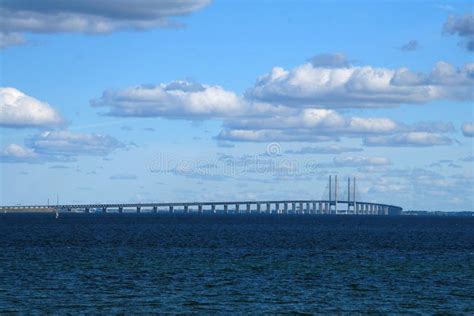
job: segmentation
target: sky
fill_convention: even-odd
[[[328,175],[338,175],[340,196],[346,196],[347,177],[357,177],[357,200],[401,205],[404,209],[474,210],[474,88],[474,15],[472,2],[450,1],[237,1],[75,0],[65,1],[1,0],[0,8],[0,205],[62,203],[207,201],[285,199],[319,199],[328,197]]]

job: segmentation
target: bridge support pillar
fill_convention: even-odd
[[[198,213],[202,213],[203,211],[203,207],[200,203],[200,205],[198,205]]]
[[[188,213],[189,211],[189,206],[188,205],[184,205],[184,213]]]
[[[259,203],[258,202],[256,206],[257,210],[257,213],[260,213],[261,211],[261,204]]]
[[[139,206],[137,206],[136,211],[137,213],[141,213],[141,207]]]
[[[212,213],[216,213],[216,207],[213,203],[213,205],[211,205],[211,211]]]
[[[237,204],[235,206],[235,211],[236,213],[240,213],[240,206],[241,205]]]
[[[102,207],[102,213],[107,213],[107,207]]]
[[[246,207],[246,211],[247,213],[251,213],[251,204],[249,203],[247,203]]]
[[[174,207],[173,206],[169,206],[169,213],[174,213]]]
[[[283,213],[286,214],[288,213],[288,203],[285,202],[283,207],[284,209],[283,208]]]
[[[224,212],[227,213],[228,213],[228,204],[224,204]]]
[[[299,205],[299,212],[300,214],[304,213],[304,209],[303,202],[300,202]]]
[[[279,211],[280,205],[280,203],[275,203],[275,208],[274,213],[279,214],[280,210]]]
[[[292,205],[292,213],[295,214],[296,212],[296,203],[293,202]]]
[[[120,214],[123,213],[123,207],[120,207],[119,206],[118,211]]]
[[[67,211],[70,212],[73,210],[71,208],[67,208]]]
[[[313,202],[312,205],[312,210],[313,214],[317,214],[317,207],[315,206],[317,206],[316,202]]]
[[[307,202],[306,205],[305,213],[308,214],[312,213],[311,212],[310,204],[311,203]]]
[[[85,213],[90,213],[90,210],[87,206],[85,209]]]
[[[271,212],[271,208],[270,203],[267,203],[266,206],[266,212],[269,213]]]
[[[154,206],[153,209],[153,213],[157,214],[156,213],[158,212],[158,210],[157,206]]]

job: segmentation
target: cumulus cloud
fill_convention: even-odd
[[[326,145],[328,146],[314,147],[304,147],[298,150],[289,150],[285,151],[285,153],[290,154],[297,154],[301,155],[312,154],[339,154],[347,152],[360,152],[364,150],[362,148],[352,147],[347,147],[336,145]]]
[[[92,133],[75,133],[64,130],[59,130],[57,131],[46,131],[27,139],[27,145],[39,154],[48,155],[70,156],[81,155],[106,155],[118,148],[124,147],[124,145],[114,138],[110,136]]]
[[[310,129],[315,130],[321,133],[326,132],[332,132],[336,131],[356,134],[376,132],[378,133],[389,132],[397,128],[397,124],[392,120],[385,118],[362,118],[356,117],[348,118],[344,117],[335,111],[326,109],[304,109],[299,111],[287,111],[282,115],[274,115],[262,118],[252,118],[229,121],[226,126],[234,128],[247,129],[252,129],[257,127],[261,129]]]
[[[32,149],[23,147],[23,146],[16,144],[9,144],[2,150],[0,156],[3,162],[33,162],[37,159],[38,155]]]
[[[92,100],[91,104],[96,107],[107,106],[111,108],[109,114],[114,116],[163,117],[187,117],[191,118],[218,117],[234,116],[239,115],[244,111],[245,105],[244,101],[231,91],[227,91],[219,86],[203,85],[186,81],[175,81],[170,83],[153,86],[138,86],[116,91],[109,90],[104,92],[101,98]]]
[[[279,115],[257,118],[234,119],[224,123],[224,128],[217,137],[218,140],[256,142],[285,141],[316,142],[337,140],[341,137],[389,136],[398,134],[419,133],[445,133],[454,131],[454,127],[451,123],[435,122],[421,122],[413,124],[403,124],[387,118],[378,118],[346,117],[333,110],[321,109],[304,109],[294,112],[288,112],[285,116]]]
[[[417,40],[410,40],[410,41],[400,47],[401,50],[407,52],[415,51],[419,48],[419,44]]]
[[[33,163],[56,162],[71,162],[76,160],[76,156],[100,156],[109,154],[116,149],[124,147],[124,145],[114,138],[110,136],[90,133],[75,133],[65,130],[60,130],[56,131],[46,131],[33,136],[25,140],[25,146],[15,144],[11,144],[5,147],[1,152],[2,162],[22,162]]]
[[[453,15],[449,16],[443,27],[443,32],[447,34],[453,35],[457,35],[462,38],[461,45],[465,47],[468,51],[473,52],[474,50],[474,13],[467,13],[462,16],[455,16]]]
[[[0,126],[13,128],[34,127],[42,127],[40,128],[52,127],[64,124],[64,120],[55,109],[45,102],[40,101],[14,88],[2,87],[0,89]]]
[[[383,68],[376,68],[371,66],[330,67],[316,67],[310,63],[304,64],[289,70],[278,67],[273,68],[271,72],[260,77],[252,88],[247,91],[246,97],[263,102],[285,104],[295,107],[313,107],[317,106],[327,108],[375,108],[392,107],[407,103],[425,103],[431,101],[445,99],[452,99],[466,101],[474,99],[474,93],[471,88],[474,83],[474,64],[467,64],[459,69],[445,62],[438,62],[429,74],[416,73],[406,68],[393,69]]]
[[[467,122],[462,125],[462,132],[465,137],[474,137],[474,122]]]
[[[194,120],[205,119],[220,119],[251,116],[267,116],[272,114],[283,113],[289,111],[285,107],[255,102],[251,103],[235,93],[224,89],[220,86],[203,84],[183,80],[155,85],[144,85],[117,90],[106,90],[101,97],[91,101],[91,105],[95,107],[106,107],[110,109],[107,115],[127,117],[162,117]]]
[[[397,135],[366,137],[363,142],[365,146],[400,147],[423,147],[445,145],[450,145],[453,143],[452,139],[446,136],[438,134],[425,132],[412,132],[408,133],[404,133]]]
[[[423,132],[437,134],[452,132],[454,128],[453,123],[435,122],[421,122],[413,124],[406,124],[384,117],[346,117],[330,107],[343,107],[339,101],[350,107],[367,106],[370,101],[375,106],[385,106],[407,101],[427,102],[429,98],[419,97],[430,95],[441,98],[444,90],[457,94],[454,98],[462,100],[471,98],[473,93],[470,85],[474,79],[474,63],[459,69],[440,61],[429,75],[425,75],[413,72],[405,68],[395,70],[367,67],[356,67],[349,65],[342,54],[334,55],[319,55],[313,58],[312,64],[306,64],[290,71],[275,68],[270,75],[260,79],[254,89],[242,97],[217,85],[202,84],[188,81],[176,81],[154,85],[143,85],[117,90],[106,90],[101,97],[91,101],[91,106],[108,108],[106,114],[115,116],[156,117],[191,120],[214,119],[223,121],[223,129],[215,138],[220,145],[229,142],[269,142],[273,141],[290,142],[315,142],[336,141],[343,137],[359,137],[380,136]],[[268,92],[267,88],[281,94],[295,94],[295,100],[290,100],[285,97],[260,100],[255,97],[257,92]],[[315,67],[314,64],[327,66]],[[307,94],[309,98],[299,96]]]
[[[163,27],[180,25],[169,18],[185,15],[200,9],[208,4],[210,0],[185,0],[177,1],[155,0],[142,0],[138,1],[126,0],[73,0],[63,1],[59,0],[41,1],[28,0],[24,1],[6,0],[0,2],[0,17],[1,15],[0,28],[4,36],[20,38],[23,33],[52,33],[63,32],[95,34],[100,33],[108,33],[120,30],[144,30],[156,27]],[[4,46],[8,45],[7,41]]]

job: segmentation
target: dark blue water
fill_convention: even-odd
[[[474,218],[432,217],[269,216],[139,215],[67,215],[55,220],[53,215],[7,215],[0,215],[0,312],[53,313],[143,313],[147,312],[252,313],[326,313],[373,312],[474,314]]]

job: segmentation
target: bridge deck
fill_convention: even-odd
[[[342,212],[357,214],[370,214],[387,215],[401,213],[402,208],[397,206],[371,202],[339,200],[337,202],[333,200],[265,200],[263,201],[227,201],[217,202],[213,201],[209,202],[177,202],[167,203],[163,202],[153,203],[102,203],[80,204],[42,205],[28,205],[0,206],[0,211],[10,211],[19,210],[28,211],[28,209],[53,209],[60,211],[84,210],[86,213],[97,208],[107,213],[107,209],[117,209],[121,212],[127,209],[134,208],[140,213],[143,209],[151,208],[156,212],[161,208],[167,208],[170,212],[180,207],[185,211],[189,211],[190,208],[197,207],[199,212],[210,211],[207,208],[211,207],[211,212],[216,212],[216,207],[223,207],[225,211],[229,211],[229,206],[233,206],[235,211],[240,211],[240,206],[245,206],[247,212],[263,212],[290,213],[295,211],[313,214],[338,214]]]

